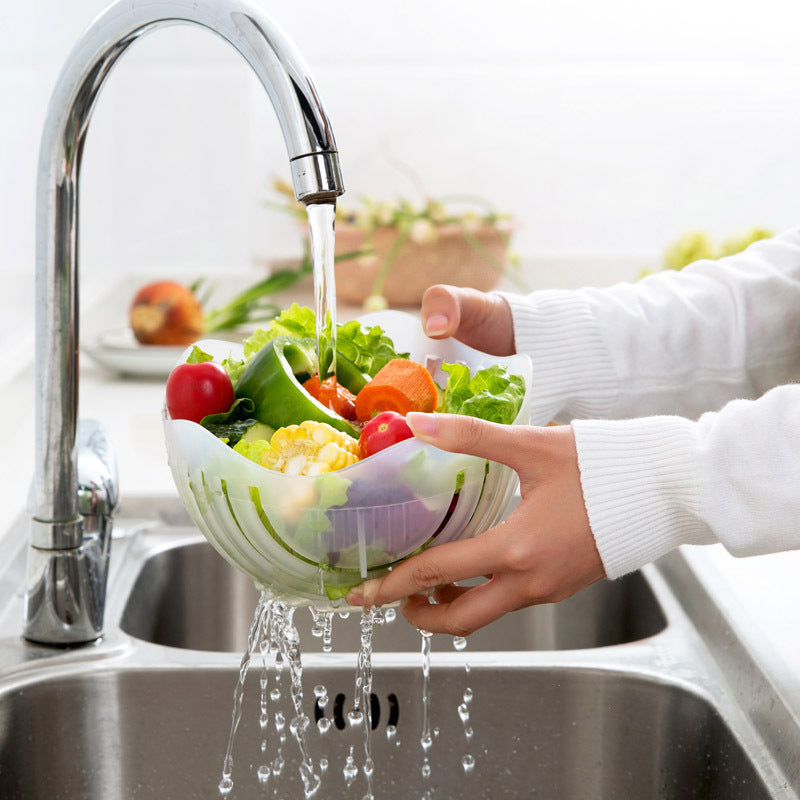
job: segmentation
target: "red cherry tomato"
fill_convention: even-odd
[[[168,378],[166,386],[166,403],[168,412],[173,419],[187,419],[198,423],[206,415],[228,411],[234,401],[234,392],[230,378],[222,366],[212,361],[196,363],[183,363],[174,368]]]
[[[344,418],[352,421],[356,419],[355,405],[356,399],[355,395],[344,386],[338,383],[334,377],[325,378],[320,385],[319,376],[315,376],[302,383],[307,392],[325,406]]]
[[[406,439],[413,437],[413,433],[404,416],[394,411],[385,411],[378,414],[365,424],[360,435],[360,449],[362,458],[366,458],[388,447]]]

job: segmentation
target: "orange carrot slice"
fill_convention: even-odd
[[[422,364],[406,359],[392,359],[361,390],[356,397],[356,417],[364,423],[378,413],[389,410],[405,415],[409,411],[433,412],[438,405],[438,394],[436,386],[429,372]]]

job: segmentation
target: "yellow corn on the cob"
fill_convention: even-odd
[[[261,461],[264,467],[292,475],[318,475],[349,466],[359,460],[359,444],[357,440],[325,423],[309,420],[297,425],[292,425],[277,429],[270,440],[270,448],[264,451]]]

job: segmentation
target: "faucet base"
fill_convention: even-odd
[[[42,550],[31,546],[28,551],[27,582],[23,636],[30,641],[50,645],[69,645],[94,641],[102,635],[107,573],[108,548],[102,548],[99,537],[93,537],[80,547],[60,550]]]

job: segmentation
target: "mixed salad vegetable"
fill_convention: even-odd
[[[213,362],[212,357],[195,346],[186,362],[176,367],[169,376],[166,389],[167,410],[172,418],[197,421],[242,455],[266,468],[294,475],[317,475],[343,468],[413,436],[404,416],[410,411],[458,413],[507,424],[514,422],[526,391],[522,377],[509,374],[505,367],[498,364],[473,373],[463,364],[442,364],[440,374],[447,379],[438,386],[427,366],[411,360],[408,353],[397,352],[392,341],[379,326],[365,328],[356,320],[337,326],[335,361],[336,375],[319,380],[320,373],[327,374],[334,359],[332,343],[324,336],[318,359],[314,313],[311,309],[294,304],[244,342],[244,358]]]

